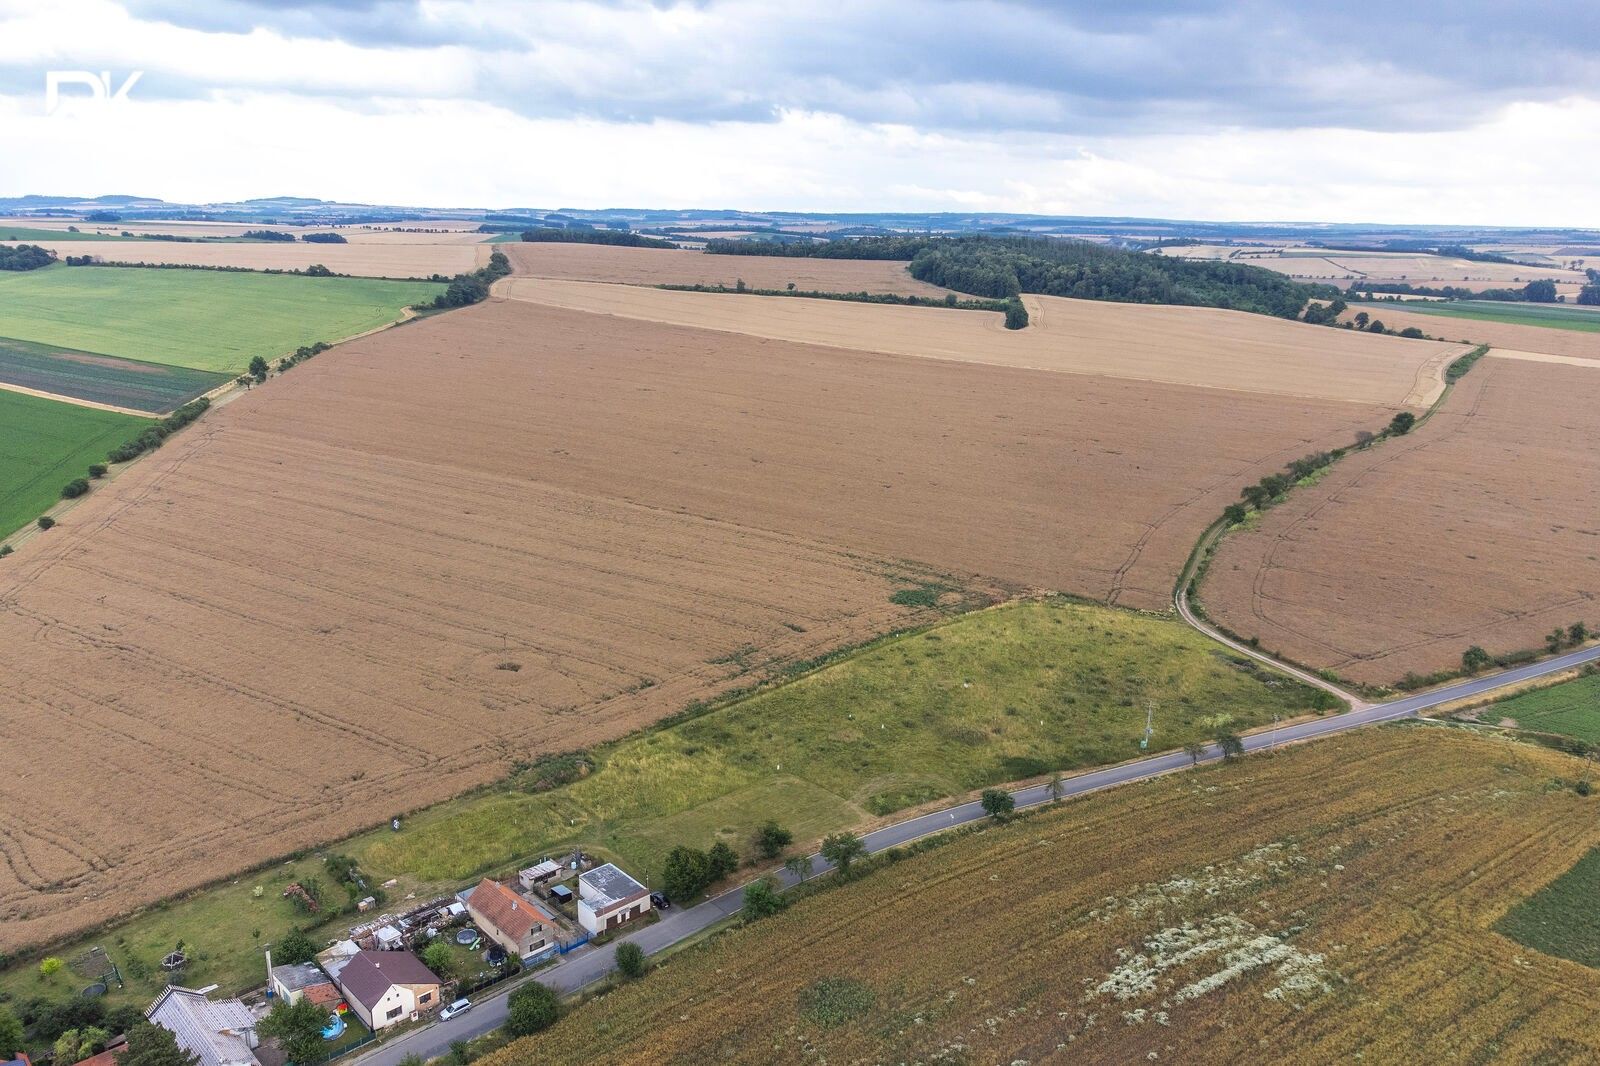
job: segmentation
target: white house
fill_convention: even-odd
[[[248,1008],[238,999],[209,1000],[208,994],[218,986],[212,985],[199,990],[169,985],[144,1013],[148,1020],[172,1032],[179,1047],[197,1056],[200,1066],[259,1066],[253,1050],[260,1044],[255,1029],[256,1021]]]
[[[376,1031],[408,1019],[412,1014],[433,1009],[440,1001],[440,980],[412,952],[362,950],[349,959],[339,972],[337,981],[349,1005],[369,1028]]]
[[[583,873],[579,879],[578,917],[581,926],[592,934],[598,934],[614,928],[631,919],[641,916],[652,907],[649,890],[615,865],[607,864]]]

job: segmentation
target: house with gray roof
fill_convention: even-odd
[[[599,934],[640,916],[651,908],[650,894],[647,888],[615,865],[608,863],[583,873],[579,879],[578,917],[581,926],[592,934]]]
[[[146,1019],[174,1033],[178,1046],[198,1057],[199,1066],[260,1066],[253,1050],[260,1044],[256,1032],[256,1018],[239,999],[210,999],[209,994],[218,986],[212,985],[201,989],[168,986],[145,1012]]]

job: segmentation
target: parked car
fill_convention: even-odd
[[[442,1009],[440,1013],[440,1021],[446,1021],[466,1013],[474,1006],[468,998],[461,998],[451,1003]]]
[[[659,910],[669,909],[671,905],[670,901],[661,893],[657,892],[651,894],[650,899],[653,907]]]

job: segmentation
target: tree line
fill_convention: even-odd
[[[460,274],[451,279],[445,292],[437,296],[427,307],[437,310],[467,306],[478,303],[488,297],[490,284],[511,272],[509,261],[504,252],[496,251],[491,254],[489,265],[471,273]]]
[[[833,241],[819,244],[780,244],[775,242],[714,240],[707,243],[707,253],[882,260],[908,260],[911,276],[932,284],[995,299],[1011,299],[1027,293],[1107,301],[1218,307],[1291,318],[1298,316],[1310,297],[1337,297],[1333,287],[1296,282],[1264,268],[1224,261],[1189,260],[1150,255],[1077,240],[1033,237],[955,236],[892,236]]]
[[[528,243],[572,243],[647,248],[676,248],[672,242],[646,236],[630,231],[581,229],[570,229],[551,227],[540,227],[523,231],[520,235],[521,241]]]
[[[40,246],[31,244],[19,244],[14,246],[0,245],[0,270],[9,271],[28,271],[47,266],[56,261],[55,252]]]

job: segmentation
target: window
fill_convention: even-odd
[[[399,1017],[403,1012],[403,1008],[397,1006],[386,1013],[386,1020],[393,1020]]]
[[[432,999],[432,992],[421,994],[418,998],[418,1004],[428,1004]]]

